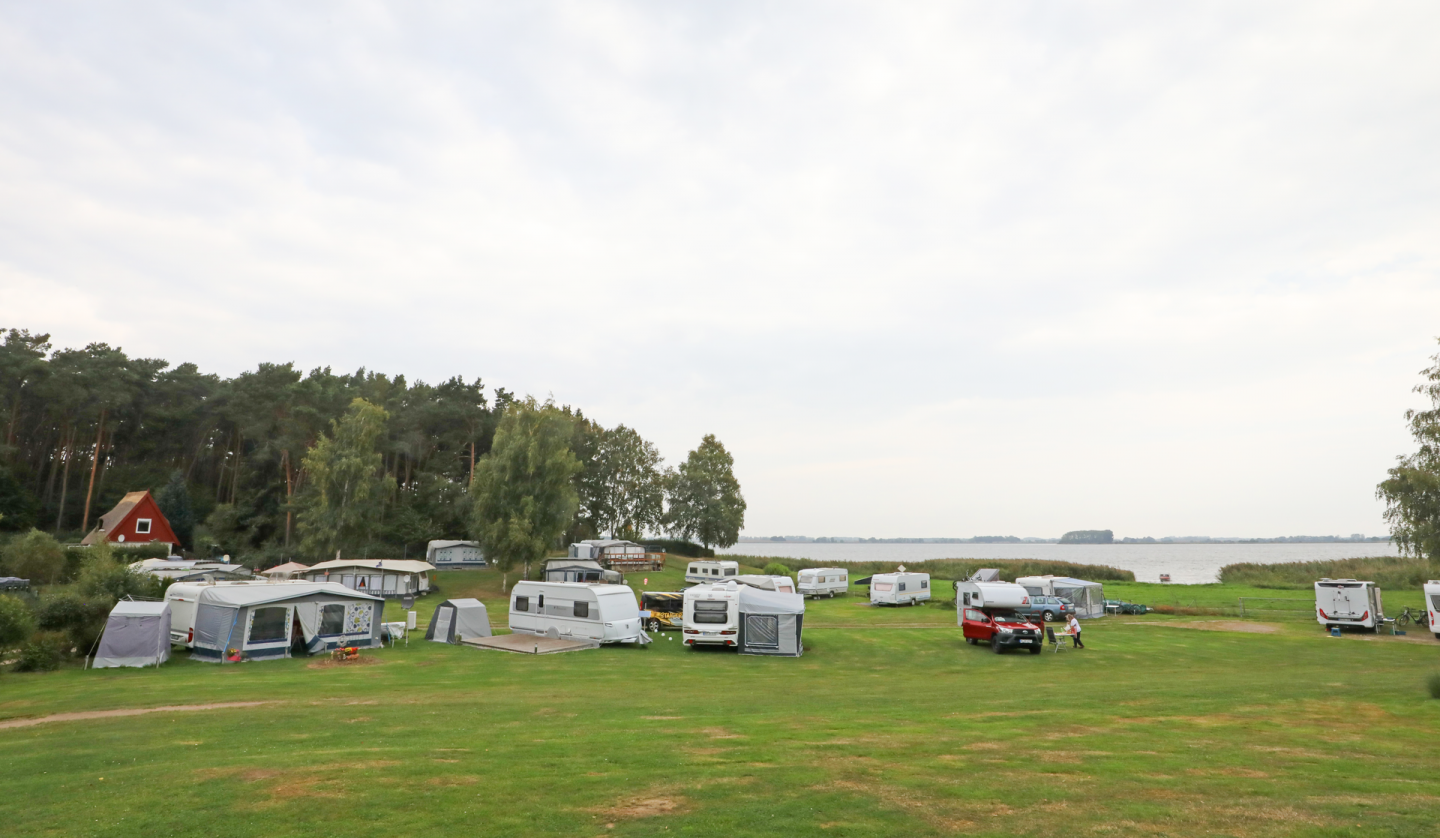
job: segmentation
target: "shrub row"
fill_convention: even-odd
[[[1277,564],[1238,563],[1225,566],[1220,571],[1219,578],[1222,583],[1246,585],[1263,588],[1290,589],[1309,589],[1320,578],[1351,578],[1376,582],[1383,589],[1420,589],[1427,580],[1440,578],[1440,566],[1421,558],[1387,556]]]

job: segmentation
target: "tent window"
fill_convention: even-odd
[[[135,529],[138,534],[149,534],[151,530],[152,519],[141,518],[136,520],[136,524]]]
[[[248,639],[248,643],[259,643],[283,641],[287,639],[289,626],[288,615],[288,609],[284,607],[268,607],[255,609],[252,613],[251,623]]]
[[[756,647],[779,648],[779,616],[765,615],[748,615],[746,618],[744,643],[748,647]]]
[[[724,624],[728,622],[728,603],[724,601],[696,601],[694,605],[694,622],[698,624]]]
[[[589,615],[589,602],[575,602],[573,605],[573,616],[579,618],[584,618],[588,619]]]
[[[527,612],[529,609],[528,596],[516,596],[515,601],[514,610],[522,612]]]
[[[320,611],[320,617],[319,634],[323,636],[339,635],[343,633],[343,629],[345,606],[341,603],[322,605]]]

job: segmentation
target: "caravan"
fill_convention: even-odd
[[[1381,591],[1373,582],[1350,579],[1331,579],[1325,578],[1315,583],[1317,621],[1327,629],[1339,626],[1355,626],[1374,630],[1385,621]]]
[[[788,576],[776,575],[745,574],[732,577],[733,581],[759,589],[791,594],[796,593],[794,581]]]
[[[171,641],[191,647],[193,659],[215,662],[233,662],[290,657],[294,648],[310,655],[340,646],[379,647],[384,600],[354,591],[335,583],[321,582],[254,583],[173,583],[166,591],[165,602],[171,606]]]
[[[913,604],[931,599],[929,573],[901,572],[894,573],[876,574],[870,578],[870,601],[874,604]]]
[[[1430,580],[1423,585],[1424,606],[1428,613],[1428,624],[1436,639],[1440,641],[1440,580]]]
[[[510,597],[509,626],[512,632],[571,639],[587,639],[599,643],[649,643],[650,639],[642,629],[641,618],[634,592],[626,585],[522,581],[515,584]]]
[[[848,593],[848,571],[840,568],[812,568],[799,571],[798,576],[799,593],[803,596],[809,597],[832,596]]]
[[[698,560],[689,562],[686,569],[685,582],[693,584],[697,584],[709,582],[723,582],[738,575],[739,571],[738,561],[722,560]]]
[[[686,646],[706,645],[735,648],[742,654],[800,656],[803,652],[802,634],[805,598],[797,594],[774,591],[736,583],[713,583],[694,586],[684,591],[683,642]]]

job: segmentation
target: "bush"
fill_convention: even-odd
[[[790,568],[783,564],[776,562],[772,562],[763,567],[762,574],[769,576],[784,576],[793,578]]]
[[[1440,569],[1423,558],[1388,556],[1276,564],[1239,563],[1224,566],[1218,576],[1222,583],[1250,585],[1254,587],[1286,589],[1311,589],[1315,581],[1324,578],[1350,578],[1373,581],[1383,589],[1421,589],[1426,581],[1440,575]]]
[[[52,584],[58,580],[65,567],[65,554],[60,544],[49,534],[33,529],[24,535],[11,541],[6,547],[4,553],[4,566],[8,574],[32,580],[33,584],[47,583]]]
[[[116,560],[115,551],[102,544],[90,548],[91,554],[85,561],[78,576],[77,585],[81,593],[89,597],[107,597],[112,604],[125,596],[144,597],[159,597],[162,593],[162,586],[155,577],[130,571],[127,565]]]
[[[74,594],[62,594],[42,600],[36,615],[36,622],[42,631],[62,633],[69,639],[69,645],[84,652],[90,649],[103,631],[106,620],[114,602],[107,599],[87,599]]]
[[[9,649],[31,635],[35,627],[34,616],[24,602],[16,597],[8,595],[0,595],[0,650]]]
[[[1430,675],[1427,681],[1427,687],[1431,698],[1440,699],[1440,673]]]
[[[69,643],[65,635],[55,632],[37,632],[22,649],[15,670],[20,671],[52,671],[59,668],[61,662],[68,651]]]

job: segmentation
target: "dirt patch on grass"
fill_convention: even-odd
[[[736,739],[745,738],[744,735],[731,732],[724,728],[717,727],[701,728],[700,733],[704,734],[712,739]]]
[[[640,718],[646,720],[679,720],[685,718],[681,716],[649,715],[640,717]]]
[[[589,810],[594,814],[614,821],[629,820],[680,813],[686,809],[688,802],[683,796],[667,791],[655,791],[626,799],[615,805]],[[607,828],[614,824],[606,824]]]
[[[434,777],[425,781],[426,785],[438,787],[449,787],[468,786],[477,784],[480,781],[478,777],[466,775],[458,776]]]
[[[317,670],[374,665],[382,664],[382,660],[372,657],[362,656],[346,660],[324,659],[308,663],[306,669]]]
[[[138,708],[53,714],[41,717],[11,719],[0,721],[0,729],[27,727],[46,723],[134,716],[156,713],[173,712],[190,712],[208,710],[250,707],[278,703],[269,701],[250,701],[248,702],[223,702],[193,705],[178,705],[149,708]]]
[[[1129,625],[1195,629],[1200,630],[1266,634],[1276,633],[1281,629],[1278,625],[1235,620],[1196,620],[1192,621],[1142,621],[1126,623]]]

